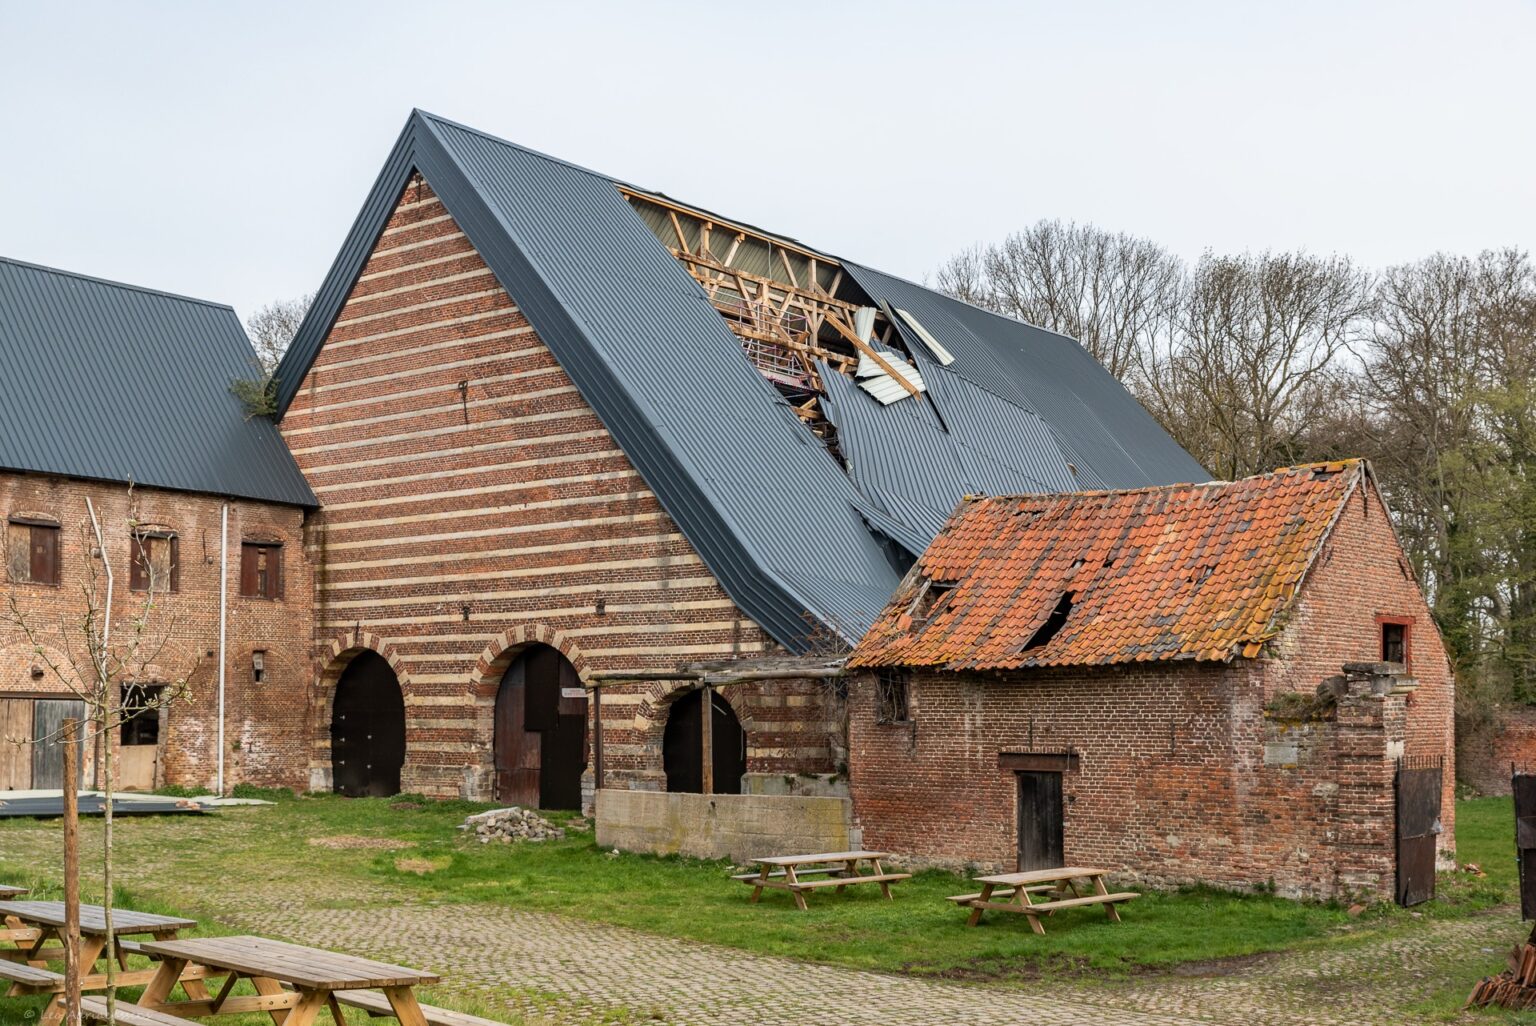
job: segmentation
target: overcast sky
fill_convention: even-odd
[[[1536,2],[1525,2],[1015,3],[926,2],[737,4],[380,2],[64,3],[0,0],[0,84],[4,89],[5,182],[12,197],[0,222],[0,254],[230,303],[240,312],[317,287],[412,106],[420,108],[908,277],[921,278],[952,252],[1046,218],[1073,219],[1147,235],[1192,258],[1205,249],[1303,248],[1383,265],[1441,251],[1536,243]]]

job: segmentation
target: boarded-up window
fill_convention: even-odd
[[[8,577],[11,581],[20,583],[59,584],[59,529],[57,525],[14,519],[7,524],[6,543]]]
[[[167,532],[141,532],[134,535],[131,542],[130,589],[136,591],[179,592],[179,545],[177,537]]]
[[[280,544],[259,542],[247,542],[242,545],[240,584],[240,595],[247,597],[278,599],[283,595],[282,548]]]

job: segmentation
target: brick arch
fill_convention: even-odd
[[[502,676],[510,664],[524,649],[534,644],[543,644],[556,649],[571,663],[584,684],[589,682],[592,667],[578,645],[560,631],[540,622],[515,625],[492,639],[485,647],[476,663],[472,685],[475,696],[481,698],[494,698]]]
[[[49,667],[50,663],[61,670],[78,684],[78,675],[74,674],[67,653],[55,646],[43,645],[43,654],[38,654],[34,643],[22,641],[0,649],[0,699],[8,692],[29,692],[58,693],[61,698],[74,694],[74,688],[60,679]],[[32,679],[31,672],[34,667],[43,670],[41,679]]]
[[[384,659],[394,673],[403,698],[407,705],[407,724],[410,716],[409,703],[414,690],[409,673],[391,643],[370,632],[356,631],[335,637],[322,648],[317,669],[317,686],[313,689],[310,716],[312,739],[310,770],[310,786],[312,790],[329,790],[329,783],[322,785],[322,780],[328,780],[331,765],[330,732],[336,686],[347,666],[364,651],[372,651]]]
[[[666,724],[673,703],[690,691],[695,689],[695,681],[652,681],[644,686],[643,698],[636,706],[635,718],[629,726],[647,749],[660,753]],[[749,704],[732,698],[732,690],[745,685],[733,685],[714,689],[716,693],[730,706],[747,737],[749,749],[753,746],[756,733],[760,729]]]

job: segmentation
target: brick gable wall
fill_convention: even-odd
[[[280,427],[322,505],[311,555],[317,570],[313,780],[323,787],[329,767],[329,695],[346,652],[369,646],[387,654],[399,676],[407,707],[407,759],[402,787],[432,794],[489,794],[496,684],[515,651],[534,640],[559,647],[581,672],[667,668],[693,659],[751,656],[775,646],[731,601],[425,181],[418,176],[407,187]],[[834,716],[809,685],[788,684],[727,691],[749,733],[749,772],[782,773],[830,770]],[[608,688],[602,702],[608,785],[662,787],[660,740],[673,685]]]
[[[130,518],[177,534],[181,561],[178,592],[157,597],[146,636],[166,644],[153,663],[169,679],[192,671],[190,694],[166,709],[160,741],[158,783],[212,790],[217,775],[217,671],[221,506],[220,498],[140,487],[133,490],[131,514],[128,486],[22,474],[0,473],[0,517],[27,515],[55,519],[60,525],[60,585],[3,583],[7,595],[14,595],[27,622],[42,634],[59,659],[67,646],[81,649],[76,625],[87,609],[82,590],[86,582],[88,497],[95,506],[114,574],[114,634],[121,639],[143,607],[143,594],[129,590]],[[301,788],[308,782],[309,726],[304,710],[310,685],[307,651],[312,585],[304,557],[303,510],[243,500],[230,501],[225,740],[226,783]],[[32,669],[41,666],[21,630],[0,618],[0,696],[39,695],[68,699],[69,693],[50,674],[34,679]],[[245,538],[282,542],[286,588],[281,600],[246,598],[239,594],[240,543]],[[257,648],[265,651],[263,682],[255,682],[251,654]]]

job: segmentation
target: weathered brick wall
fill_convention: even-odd
[[[1385,506],[1374,486],[1364,482],[1343,511],[1309,575],[1286,628],[1270,647],[1276,657],[1267,663],[1266,699],[1287,691],[1313,694],[1318,684],[1339,672],[1342,664],[1380,660],[1381,616],[1411,621],[1409,673],[1420,682],[1417,691],[1407,697],[1404,754],[1445,756],[1441,846],[1443,858],[1451,859],[1454,847],[1454,792],[1455,770],[1454,683],[1448,658],[1430,612],[1393,531]]]
[[[177,533],[180,553],[179,591],[158,597],[145,636],[165,646],[153,662],[164,681],[191,673],[191,695],[168,708],[160,741],[160,782],[210,789],[216,778],[217,690],[221,498],[139,487],[130,492],[126,485],[0,472],[0,517],[38,516],[60,523],[60,583],[56,586],[0,580],[7,599],[14,594],[25,620],[52,642],[48,646],[62,656],[67,640],[79,653],[77,624],[87,608],[82,589],[87,579],[88,496],[95,506],[115,578],[113,607],[114,635],[124,644],[133,618],[142,610],[144,595],[129,590],[131,521]],[[307,658],[312,584],[304,557],[303,510],[244,500],[229,502],[229,568],[226,683],[226,786],[247,782],[263,786],[302,787],[306,782],[310,735],[304,709],[310,684]],[[33,668],[41,665],[20,630],[0,617],[0,693],[69,695],[49,673],[34,679]],[[283,542],[286,596],[278,601],[239,596],[240,542],[244,537]],[[266,650],[266,669],[260,685],[253,681],[251,652]]]
[[[1457,768],[1459,781],[1484,795],[1508,795],[1511,790],[1511,766],[1517,766],[1524,772],[1536,772],[1536,707],[1510,705],[1494,710],[1491,722],[1467,728],[1457,738],[1458,759]]]
[[[490,791],[496,685],[515,652],[534,640],[558,646],[582,673],[669,667],[695,659],[751,656],[773,648],[771,640],[732,603],[430,188],[420,177],[407,187],[280,428],[323,505],[311,554],[318,570],[310,762],[315,786],[328,786],[330,696],[342,662],[360,647],[376,648],[394,664],[407,704],[407,758],[401,787],[437,795]],[[749,730],[749,770],[825,772],[829,744],[818,687],[784,685],[732,688],[727,695]],[[661,787],[660,736],[673,686],[608,687],[602,705],[607,786]]]
[[[1338,722],[1311,725],[1312,739],[1291,762],[1265,753],[1276,732],[1262,714],[1263,672],[1252,663],[1107,668],[982,677],[924,673],[911,683],[911,724],[876,724],[874,679],[855,679],[849,701],[852,797],[864,844],[942,863],[1012,870],[1017,854],[1017,783],[1013,772],[999,767],[999,753],[1076,753],[1079,766],[1063,776],[1066,863],[1103,865],[1157,883],[1204,881],[1235,887],[1275,887],[1287,895],[1390,894],[1392,836],[1389,746],[1402,735],[1400,696],[1344,702]]]

